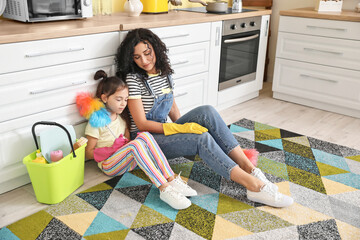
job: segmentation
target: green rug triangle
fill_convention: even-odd
[[[144,205],[142,205],[135,219],[132,224],[131,228],[138,228],[143,227],[160,224],[166,223],[173,222],[173,221],[165,216],[154,210]]]
[[[251,208],[253,207],[243,202],[239,201],[221,193],[219,195],[219,201],[217,210],[217,214],[223,214],[231,212],[241,211],[247,209]]]
[[[191,173],[192,168],[194,164],[194,162],[190,161],[192,162],[183,163],[179,164],[175,164],[171,165],[172,170],[176,173],[179,174],[181,171],[181,176],[188,178],[190,178],[189,177]]]
[[[84,236],[92,235],[101,233],[117,231],[127,229],[127,227],[112,218],[101,212],[98,212],[98,213],[93,221],[89,227],[84,234]]]
[[[287,165],[288,175],[289,177],[289,181],[321,193],[326,194],[326,190],[321,178],[321,176],[312,173]]]
[[[360,155],[356,155],[358,156],[351,156],[345,157],[348,159],[354,160],[360,162]]]
[[[275,129],[277,128],[266,124],[258,123],[260,122],[255,122],[254,129],[255,130],[262,130],[271,129]]]
[[[350,172],[336,167],[330,166],[330,165],[319,162],[316,162],[317,165],[319,169],[321,176],[335,175],[337,174],[348,173]]]
[[[315,160],[315,158],[312,150],[310,147],[294,142],[290,141],[286,139],[282,139],[283,147],[284,151],[290,152],[291,153],[296,154],[300,156],[314,160]]]
[[[131,229],[125,229],[127,230],[115,231],[106,233],[102,233],[88,236],[84,237],[84,239],[89,240],[105,240],[114,239],[121,240],[125,240],[127,235],[130,230]]]
[[[281,137],[280,129],[276,128],[272,128],[274,129],[259,130],[255,130],[257,131],[265,134],[271,136],[275,137],[276,139],[280,139]]]
[[[280,137],[272,135],[267,134],[270,133],[274,134],[274,132],[269,132],[259,131],[255,131],[255,141],[262,141],[275,139],[279,139]]]
[[[291,142],[300,144],[305,146],[310,147],[310,144],[308,138],[305,136],[299,136],[299,137],[283,138]]]
[[[53,218],[50,214],[45,211],[40,211],[36,213],[22,219],[6,227],[8,228],[8,229],[21,239],[36,239],[42,231],[43,231]]]
[[[107,184],[103,182],[104,183],[101,183],[95,186],[85,190],[80,193],[83,193],[94,192],[98,191],[109,190],[113,188]]]
[[[282,163],[266,158],[262,156],[259,156],[258,159],[257,167],[261,169],[264,172],[268,173],[286,180],[289,180],[286,164]]]

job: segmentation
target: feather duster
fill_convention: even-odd
[[[86,92],[82,92],[77,94],[76,99],[76,104],[80,114],[82,116],[89,120],[89,123],[92,127],[97,128],[104,127],[108,125],[111,121],[110,114],[105,107],[101,100],[92,96],[91,93]]]
[[[259,152],[255,149],[243,149],[243,151],[246,156],[254,166],[257,166],[258,156]]]

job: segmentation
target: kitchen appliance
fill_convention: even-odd
[[[167,13],[168,11],[168,0],[141,0],[142,4],[143,4],[143,8],[142,12],[145,13]]]
[[[92,9],[92,0],[7,0],[7,4],[4,12],[3,17],[20,21],[25,22],[35,22],[52,21],[59,20],[78,19],[85,18],[93,16]]]
[[[211,12],[207,11],[205,7],[195,7],[191,8],[187,8],[175,9],[178,11],[183,11],[196,12],[200,13],[217,14],[229,14],[242,13],[246,12],[257,11],[256,9],[248,9],[242,8],[241,11],[233,11],[232,8],[227,8],[227,10],[223,12]]]
[[[257,66],[259,42],[261,25],[261,16],[256,17],[242,18],[239,19],[227,20],[223,22],[222,41],[221,46],[219,80],[218,91],[223,90],[237,85],[256,80],[256,70]]]

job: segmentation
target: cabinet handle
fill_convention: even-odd
[[[189,33],[181,33],[180,34],[172,35],[168,35],[166,37],[166,35],[159,38],[164,39],[174,38],[181,37],[186,37],[190,35]]]
[[[187,95],[188,93],[189,92],[185,92],[181,93],[174,95],[174,99],[175,98]]]
[[[176,65],[180,65],[185,64],[189,62],[189,60],[181,60],[177,62],[176,62],[170,65],[172,65],[172,66]]]
[[[87,83],[86,81],[81,81],[77,82],[72,82],[72,83],[61,86],[59,86],[52,88],[47,88],[38,90],[34,90],[30,91],[31,96],[32,95],[34,95],[38,94],[52,91],[61,89],[62,88],[73,87],[71,86],[81,85]]]
[[[300,74],[301,77],[307,78],[311,78],[323,81],[334,83],[338,83],[338,81],[330,79],[323,78],[309,75],[305,74]]]
[[[49,55],[63,53],[74,52],[78,51],[82,51],[85,49],[82,47],[78,48],[70,48],[62,50],[58,50],[45,52],[33,53],[27,54],[24,56],[28,58],[35,57],[44,56]]]
[[[220,27],[216,27],[216,35],[215,46],[219,46],[220,42]]]
[[[259,37],[259,34],[257,34],[247,37],[232,39],[228,39],[224,40],[224,43],[231,43],[242,42],[251,40]]]
[[[341,31],[345,32],[348,30],[343,28],[338,28],[324,27],[318,26],[308,25],[305,27],[310,28],[314,28],[323,29],[330,30]]]
[[[304,51],[314,51],[324,53],[336,55],[343,55],[343,53],[339,52],[330,51],[324,50],[315,49],[311,48],[304,48]]]

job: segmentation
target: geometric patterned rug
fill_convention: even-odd
[[[140,169],[133,171],[106,181],[80,193],[71,195],[63,201],[0,229],[0,239],[98,239],[179,239],[183,240],[210,239],[285,239],[360,239],[360,151],[263,124],[246,119],[243,119],[229,126],[242,148],[256,148],[259,152],[258,167],[263,170],[268,179],[276,184],[281,192],[294,198],[294,203],[291,207],[277,209],[249,201],[246,197],[246,189],[240,185],[225,179],[213,172],[198,157],[190,158],[183,157],[169,160],[174,172],[182,172],[182,177],[198,192],[198,196],[191,197],[192,204],[189,208],[179,211],[173,209],[159,199],[159,192]]]

